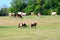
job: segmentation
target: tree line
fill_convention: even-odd
[[[0,14],[5,13],[5,14],[9,12],[11,12],[11,13],[26,12],[27,14],[30,14],[31,12],[34,12],[34,14],[41,13],[42,15],[50,15],[52,11],[53,12],[54,11],[57,12],[58,15],[60,14],[60,11],[59,10],[60,10],[60,0],[12,0],[12,2],[10,4],[12,5],[8,8],[9,9],[3,8],[5,10],[5,12],[3,11],[3,12],[0,12]],[[1,11],[2,9],[0,10]],[[7,11],[7,10],[9,10]],[[5,12],[6,12],[6,13]]]

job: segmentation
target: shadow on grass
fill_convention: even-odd
[[[16,27],[6,26],[0,26],[0,28],[3,28],[1,29],[6,28],[14,28]]]
[[[29,28],[29,26],[21,26],[23,27],[18,27],[21,28]]]
[[[29,28],[29,26],[23,26],[23,28]]]
[[[8,28],[10,27],[6,27],[0,26],[0,28]]]

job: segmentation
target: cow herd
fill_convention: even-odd
[[[27,16],[27,14],[23,12],[19,12],[15,14],[13,13],[9,13],[9,16],[13,16],[23,18],[23,16]],[[23,27],[27,27],[27,24],[24,22],[20,23],[18,23],[18,28]],[[36,28],[37,23],[36,22],[32,22],[31,24],[30,22],[30,28]],[[53,16],[57,16],[56,12],[52,12],[51,15]],[[40,14],[42,13],[38,13],[37,15],[38,17],[43,15]],[[32,12],[31,11],[31,15],[34,16],[34,13]]]
[[[25,27],[29,26],[24,22],[21,23],[18,23],[18,28]],[[35,28],[36,30],[37,22],[33,22],[30,24],[30,28]]]
[[[9,13],[9,16],[11,16],[23,18],[23,16],[27,16],[28,14],[24,12],[19,12],[17,13]],[[31,16],[34,16],[35,15],[34,12],[31,12]],[[41,13],[38,13],[37,16],[41,16]]]
[[[19,13],[14,14],[16,13],[9,13],[9,16],[11,16],[23,18],[23,16],[27,16],[27,13],[23,12],[17,12]],[[51,15],[53,16],[57,16],[57,13],[56,12],[52,12]],[[37,14],[38,18],[39,17],[43,15],[40,13]],[[34,12],[31,12],[31,15],[34,16],[35,15]]]

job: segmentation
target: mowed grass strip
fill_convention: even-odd
[[[0,40],[60,40],[60,16],[44,16],[40,17],[32,16],[27,16],[25,17],[24,15],[23,19],[12,17],[0,17]],[[28,26],[27,28],[18,28],[17,25],[19,22],[26,22]],[[30,25],[30,24],[32,21],[36,21],[38,24],[36,29],[34,29],[32,28],[31,30]]]

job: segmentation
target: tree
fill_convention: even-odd
[[[59,13],[60,15],[59,9],[60,11],[60,0],[25,0],[27,1],[23,0],[12,0],[11,5],[10,9],[9,7],[10,12],[12,12],[16,13],[22,11],[28,13],[26,14],[31,14],[29,13],[34,12],[36,14],[39,12],[44,15],[51,15],[49,14],[53,11],[56,11],[58,15]]]
[[[58,5],[58,0],[45,0],[45,5],[44,9],[47,9],[45,10],[46,12],[44,13],[49,14],[53,11],[56,11],[57,12],[59,6]],[[43,12],[44,12],[44,11],[43,10]]]
[[[35,6],[34,2],[30,0],[28,0],[28,4],[27,5],[25,9],[24,7],[24,9],[23,12],[24,10],[27,14],[31,14],[29,13],[34,12]]]
[[[37,5],[35,7],[35,11],[34,9],[35,13],[41,12],[39,13],[43,14],[43,9],[44,11],[45,4],[44,0],[37,0],[35,1]]]
[[[12,0],[11,5],[10,9],[9,7],[10,12],[12,12],[16,13],[22,11],[23,11],[23,9],[27,6],[25,2],[21,0]]]
[[[4,16],[8,15],[8,11],[7,8],[1,8],[0,12],[0,16]]]

